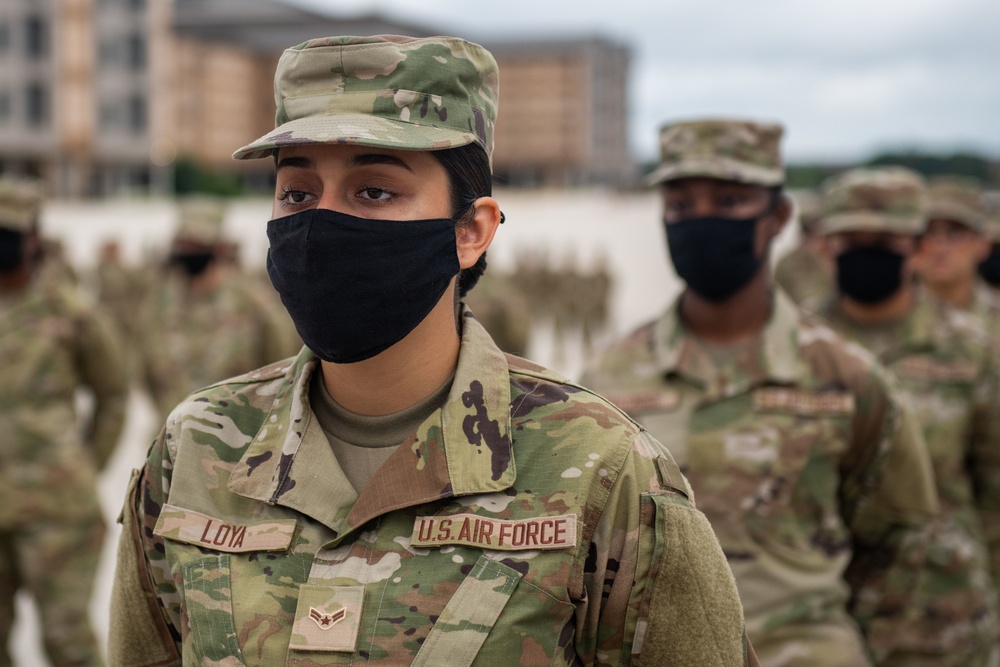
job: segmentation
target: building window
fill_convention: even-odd
[[[48,24],[42,16],[34,15],[26,17],[25,24],[25,47],[27,57],[32,60],[40,60],[48,56],[49,50],[49,43]]]
[[[50,103],[48,91],[42,83],[30,83],[26,89],[26,121],[29,126],[37,128],[47,125],[49,121],[50,109]]]
[[[146,3],[145,0],[129,0],[128,3],[129,7],[134,11],[138,12],[142,12],[145,8]]]
[[[144,37],[139,34],[134,34],[129,37],[127,45],[129,66],[132,71],[143,71],[146,67],[146,43]]]
[[[108,130],[114,127],[118,124],[118,115],[115,105],[110,102],[106,101],[101,104],[99,112],[99,125],[102,130]]]
[[[145,132],[147,125],[147,107],[145,98],[139,95],[135,95],[130,98],[128,107],[129,127],[134,134],[141,134]]]

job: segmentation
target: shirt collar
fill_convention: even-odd
[[[506,357],[470,313],[462,309],[463,333],[454,382],[443,406],[432,413],[401,445],[378,471],[359,496],[337,490],[343,474],[325,438],[303,437],[314,417],[308,399],[309,379],[320,363],[308,349],[303,350],[277,385],[269,388],[275,392],[275,401],[254,439],[233,470],[228,487],[234,493],[263,502],[287,506],[311,517],[341,534],[385,512],[453,496],[497,492],[512,487],[516,476],[510,431],[510,387]]]
[[[779,288],[773,292],[773,305],[770,316],[756,343],[758,352],[756,365],[738,385],[749,384],[754,385],[767,383],[794,384],[799,378],[798,325],[799,313],[797,307]],[[711,387],[720,370],[709,355],[697,345],[696,339],[680,320],[679,310],[681,297],[678,297],[656,324],[654,334],[654,357],[661,372],[665,374],[677,374],[693,380],[707,388]],[[730,390],[734,391],[738,388],[731,385]]]

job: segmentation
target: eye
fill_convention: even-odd
[[[292,204],[301,204],[306,202],[310,196],[309,193],[300,190],[288,189],[284,189],[281,194],[277,196],[277,199],[282,202]]]
[[[378,202],[387,202],[393,197],[393,193],[385,189],[378,187],[364,187],[359,192],[359,196],[363,199]]]

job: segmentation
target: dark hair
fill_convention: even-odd
[[[488,157],[484,149],[478,144],[472,143],[460,147],[433,151],[431,153],[445,169],[448,177],[452,217],[458,225],[468,224],[474,215],[474,203],[478,198],[492,195],[492,176]],[[476,284],[487,268],[486,251],[473,266],[461,271],[458,280],[459,297],[464,297]]]

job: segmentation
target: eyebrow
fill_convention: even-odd
[[[383,164],[401,167],[412,173],[413,169],[404,161],[392,155],[377,153],[365,153],[354,156],[348,160],[348,165],[353,167]],[[291,156],[282,159],[276,163],[276,171],[286,168],[316,169],[316,165],[314,161],[309,158],[301,156]]]

